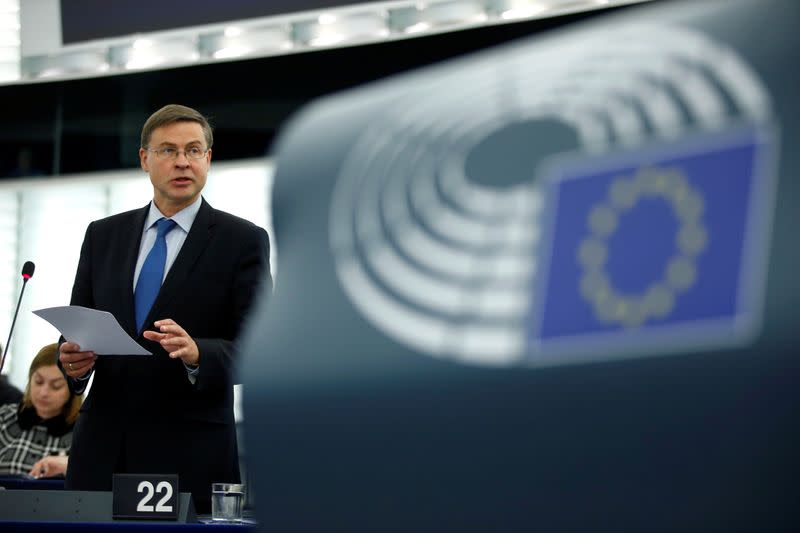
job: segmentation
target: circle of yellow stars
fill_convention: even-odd
[[[651,318],[665,318],[674,309],[676,298],[695,284],[697,279],[696,257],[707,248],[709,240],[708,232],[703,223],[704,201],[700,192],[691,186],[683,173],[679,170],[642,167],[633,177],[616,177],[609,186],[607,201],[596,204],[590,210],[587,221],[589,233],[578,246],[577,259],[582,268],[579,290],[582,297],[591,304],[596,318],[602,323],[611,324],[617,323],[630,328],[638,327]],[[608,258],[608,240],[618,229],[621,217],[644,198],[662,198],[670,205],[678,221],[676,237],[676,251],[666,263],[663,278],[649,284],[640,294],[625,294],[614,288],[605,269]],[[638,253],[647,253],[645,249]]]

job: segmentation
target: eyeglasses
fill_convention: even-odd
[[[192,147],[186,150],[181,150],[171,147],[163,147],[156,149],[145,149],[150,152],[154,152],[159,159],[168,160],[176,160],[179,154],[182,153],[189,159],[196,160],[202,159],[207,153],[209,149],[202,149],[198,147]]]

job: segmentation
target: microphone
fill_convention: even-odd
[[[35,264],[30,261],[26,261],[22,268],[21,274],[23,279],[23,283],[13,319],[5,349],[0,360],[0,374],[2,371],[11,340],[22,298],[27,283],[32,277],[35,270]]]

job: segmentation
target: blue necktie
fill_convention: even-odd
[[[141,332],[145,320],[159,292],[163,280],[167,251],[165,235],[176,226],[176,222],[162,217],[156,222],[157,228],[157,237],[142,266],[134,293],[135,307],[135,313],[137,332]]]

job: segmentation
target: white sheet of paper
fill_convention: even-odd
[[[128,335],[111,313],[78,306],[61,306],[31,311],[36,315],[47,321],[55,327],[65,339],[78,344],[82,351],[92,351],[99,355],[107,354],[120,355],[153,355]]]

